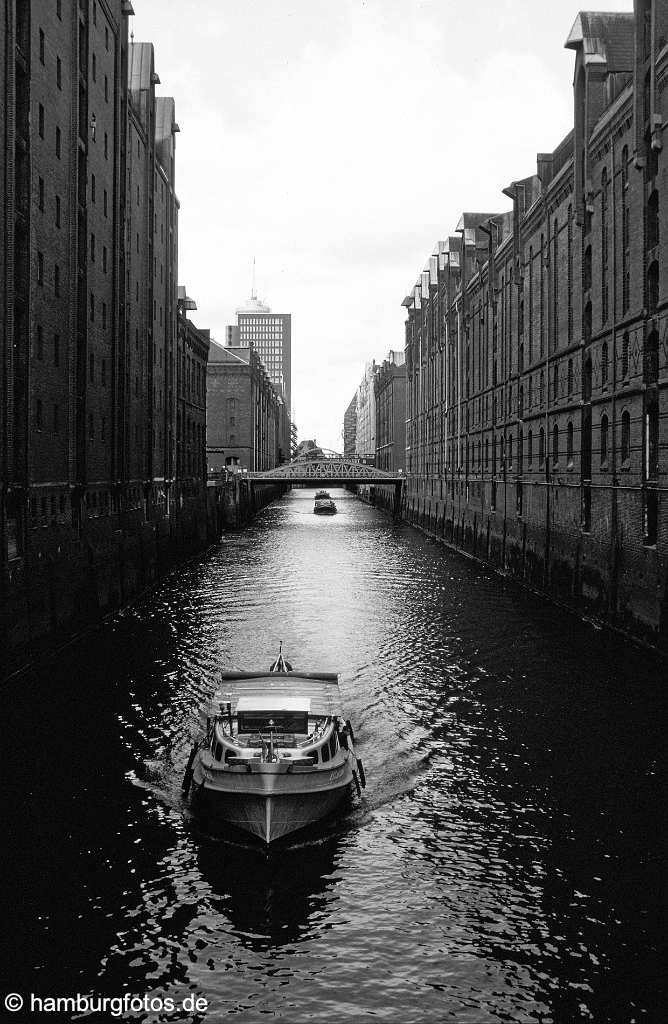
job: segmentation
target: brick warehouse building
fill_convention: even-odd
[[[2,426],[0,443],[1,619],[8,652],[32,651],[126,600],[170,559],[170,542],[184,534],[179,524],[182,486],[192,490],[187,470],[180,481],[176,471],[177,259],[178,246],[174,148],[176,126],[173,100],[155,96],[156,75],[151,44],[128,44],[129,0],[55,0],[51,5],[9,0],[0,27],[0,49],[3,65],[0,128],[7,142],[0,163],[3,258],[0,280]],[[203,540],[205,515],[192,520],[190,544]]]
[[[668,168],[663,134],[668,115],[668,6],[639,0],[632,14],[582,13],[577,19],[565,44],[575,52],[574,128],[552,154],[538,154],[536,172],[503,188],[513,208],[501,214],[464,213],[453,236],[439,243],[407,300],[406,359],[408,385],[406,514],[411,520],[572,605],[665,647],[668,638],[666,453],[668,442],[667,384],[668,376]]]
[[[380,469],[392,472],[405,469],[406,378],[405,356],[403,351],[391,351],[383,361],[373,381],[375,400],[376,423],[375,436],[375,466]]]
[[[178,357],[176,371],[176,473],[180,486],[179,500],[183,499],[186,493],[190,497],[199,495],[201,484],[205,484],[207,479],[206,438],[206,375],[211,341],[209,330],[197,329],[185,313],[196,309],[195,301],[187,296],[185,287],[178,286]]]
[[[379,368],[374,359],[365,364],[364,373],[357,390],[355,444],[355,450],[356,454],[369,460],[375,460],[376,444],[376,398],[374,386],[374,380]]]
[[[344,414],[343,435],[343,454],[347,456],[355,455],[356,449],[357,409],[357,392],[355,392]]]
[[[253,471],[273,468],[279,464],[281,431],[285,429],[285,405],[268,376],[262,361],[252,345],[245,347],[223,347],[212,341],[207,369],[207,454],[209,470],[215,473],[224,469]]]

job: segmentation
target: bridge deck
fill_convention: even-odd
[[[353,459],[345,458],[327,458],[302,460],[285,464],[270,470],[250,472],[247,477],[254,483],[268,482],[305,483],[358,483],[395,485],[403,483],[405,477],[400,473],[392,473],[372,467]]]

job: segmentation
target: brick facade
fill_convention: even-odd
[[[567,602],[662,645],[668,637],[668,604],[666,591],[668,398],[667,166],[664,129],[668,116],[668,12],[665,5],[639,1],[633,14],[581,14],[566,44],[575,51],[574,128],[552,154],[538,154],[536,173],[503,188],[512,208],[500,214],[464,213],[453,236],[439,243],[407,300],[406,351],[408,394],[406,513],[410,519]]]
[[[0,30],[3,67],[0,121],[5,141],[0,165],[2,250],[0,323],[2,429],[0,433],[0,624],[9,649],[45,642],[122,603],[155,576],[173,544],[187,548],[205,541],[205,486],[199,474],[201,508],[185,522],[176,475],[176,412],[178,203],[175,192],[174,101],[155,95],[156,76],[152,45],[128,42],[129,0],[47,3],[7,0]]]
[[[355,393],[344,414],[343,437],[343,454],[347,456],[354,455],[356,451],[357,402],[357,393]]]
[[[186,315],[186,311],[195,307],[195,303],[186,296],[185,288],[179,287],[177,334],[176,398],[177,405],[176,422],[176,457],[177,479],[181,485],[184,481],[205,483],[207,478],[206,439],[206,375],[210,344],[210,331],[196,328]]]
[[[392,472],[405,469],[406,378],[404,353],[391,351],[379,368],[373,383],[375,395],[376,429],[376,438],[375,461],[376,468]]]
[[[357,390],[355,450],[357,455],[370,459],[375,459],[376,441],[376,413],[374,380],[379,368],[373,359],[365,365],[364,374]]]
[[[254,347],[223,347],[212,341],[207,369],[207,459],[210,472],[219,472],[227,468],[253,471],[273,468],[279,464],[281,436],[285,428],[285,408],[283,400],[276,392]]]

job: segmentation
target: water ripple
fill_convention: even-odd
[[[342,492],[335,494],[340,514],[327,520],[311,515],[313,492],[297,489],[202,559],[191,563],[62,660],[49,677],[14,695],[7,712],[9,837],[6,882],[13,895],[14,985],[30,990],[206,996],[210,1020],[273,1016],[291,1023],[315,1019],[488,1022],[648,1021],[661,1019],[666,997],[661,943],[665,852],[666,712],[662,670],[649,659],[558,613]],[[268,667],[281,640],[295,666],[338,672],[369,780],[363,799],[336,818],[268,853],[193,816],[181,797],[180,779],[203,704],[213,691],[220,668]],[[29,735],[49,738],[35,750],[27,741]]]

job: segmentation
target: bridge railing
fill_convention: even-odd
[[[371,466],[375,465],[375,453],[362,454],[358,453],[347,455],[326,450],[322,450],[317,454],[306,453],[291,460],[290,464],[295,464],[302,465],[309,462],[320,461],[326,460],[340,462],[344,461],[358,463],[364,465]]]
[[[394,472],[381,469],[358,460],[347,458],[311,458],[287,463],[270,470],[252,472],[248,474],[250,481],[267,482],[278,480],[299,482],[318,481],[327,482],[383,484],[397,484],[402,482],[404,478],[401,471]]]

